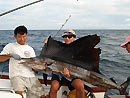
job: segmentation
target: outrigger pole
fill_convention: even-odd
[[[54,39],[59,32],[60,32],[63,27],[67,22],[70,18],[72,16],[70,15],[68,19],[67,18],[65,22],[61,27],[58,31],[57,31],[53,37]]]
[[[14,9],[8,11],[1,14],[0,15],[1,16],[5,15],[12,12],[25,7],[28,6],[29,6],[36,3],[43,1],[45,0],[38,0],[36,1],[35,1],[31,3],[24,5]]]

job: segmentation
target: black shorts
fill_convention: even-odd
[[[60,86],[59,88],[64,84],[66,84],[68,86],[69,90],[74,90],[76,88],[72,87],[71,82],[72,84],[73,80],[77,79],[75,78],[74,77],[71,81],[67,80],[63,75],[61,79],[60,79],[58,75],[54,74],[52,74],[52,78],[51,81],[56,80],[59,82]]]

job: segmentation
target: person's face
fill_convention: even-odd
[[[130,44],[126,44],[126,49],[128,52],[129,54],[130,52]]]
[[[67,45],[68,44],[72,43],[75,39],[75,37],[71,36],[66,36],[64,37],[64,41]]]
[[[27,35],[26,33],[22,34],[16,33],[18,34],[13,36],[16,38],[17,43],[19,43],[21,45],[25,45],[26,41]]]

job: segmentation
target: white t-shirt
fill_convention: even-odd
[[[34,51],[33,48],[28,45],[21,45],[16,42],[14,43],[10,43],[8,44],[4,47],[2,52],[0,53],[3,54],[9,54],[13,53],[17,54],[22,58],[27,58],[34,57],[36,56]],[[20,60],[15,60],[15,59],[11,57],[9,63],[9,77],[11,78],[15,76],[31,77],[35,77],[35,74],[33,70],[31,70],[33,69],[25,65],[21,64],[18,64],[22,61]]]

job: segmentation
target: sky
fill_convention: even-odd
[[[38,3],[18,10],[5,15],[0,17],[0,30],[12,30],[16,27],[20,25],[24,25],[30,30],[52,30],[54,29],[58,31],[69,17],[71,14],[71,17],[66,23],[63,27],[63,29],[130,29],[130,0],[77,0],[45,0]],[[18,7],[35,1],[36,0],[0,0],[0,14]]]

